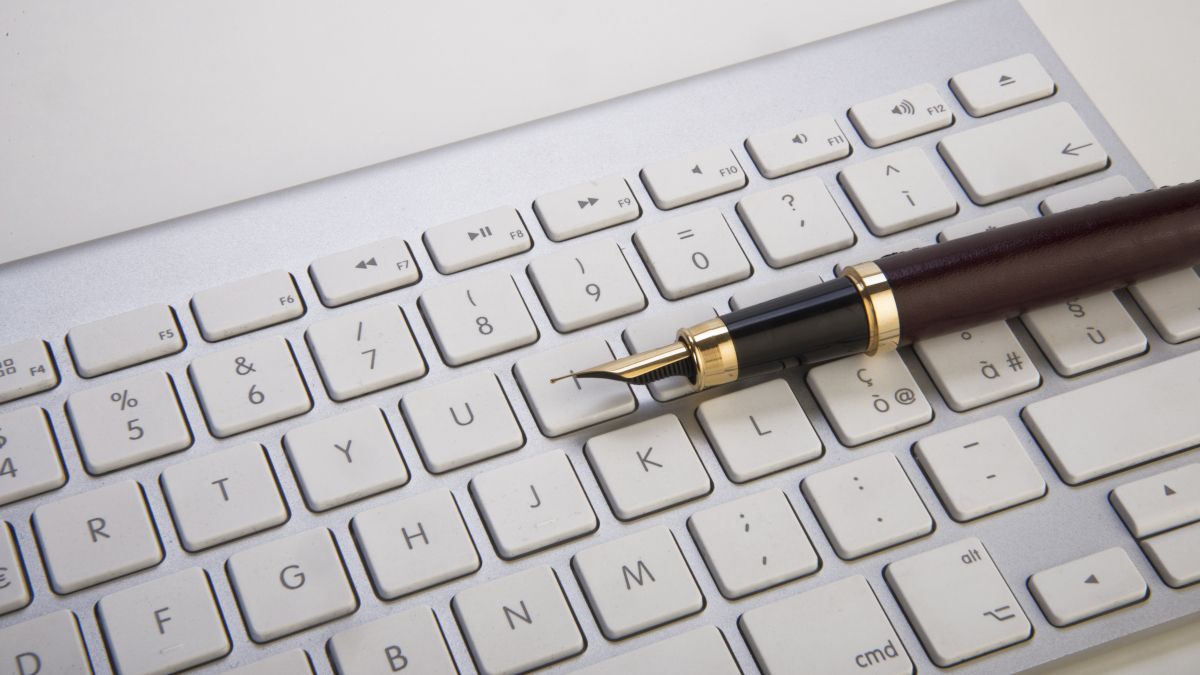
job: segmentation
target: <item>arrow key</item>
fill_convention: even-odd
[[[1123,549],[1111,548],[1036,573],[1029,578],[1028,586],[1050,623],[1059,627],[1071,625],[1144,600],[1148,594],[1147,584]]]
[[[1135,537],[1144,538],[1195,521],[1200,521],[1200,463],[1193,463],[1117,487],[1111,494],[1110,499],[1117,512]]]

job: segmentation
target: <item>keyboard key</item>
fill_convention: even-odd
[[[963,222],[955,222],[940,233],[938,237],[938,241],[948,241],[1028,220],[1030,216],[1026,210],[1020,207],[1010,207],[1000,210],[991,212],[986,215]]]
[[[623,332],[623,340],[629,352],[634,353],[654,349],[674,342],[677,338],[677,333],[680,328],[695,325],[716,317],[717,313],[710,305],[694,303],[655,310],[644,318],[629,324]],[[673,376],[650,383],[647,387],[655,400],[664,402],[696,392],[694,387],[686,376]]]
[[[255,442],[211,452],[189,461],[170,466],[162,473],[161,484],[183,547],[189,551],[195,552],[282,524],[288,520],[289,511],[280,493],[276,478],[264,448]]]
[[[251,639],[259,643],[267,642],[352,613],[358,608],[358,600],[346,574],[342,558],[331,533],[326,528],[316,528],[237,552],[229,558],[226,568]]]
[[[525,444],[525,437],[513,413],[509,401],[496,376],[490,372],[482,371],[431,387],[407,393],[401,400],[401,409],[427,469],[434,473],[441,473],[520,448]]]
[[[539,333],[511,276],[503,272],[496,271],[474,275],[467,279],[428,290],[420,297],[419,306],[432,333],[443,359],[448,365],[457,366],[511,350],[538,341]]]
[[[313,405],[302,376],[299,371],[290,345],[284,338],[275,336],[244,344],[232,349],[205,355],[194,360],[188,370],[211,433],[222,438],[306,413]]]
[[[32,599],[21,554],[14,538],[11,525],[4,521],[0,535],[0,616],[28,606]]]
[[[1200,463],[1193,463],[1146,478],[1119,486],[1110,493],[1110,501],[1132,534],[1138,538],[1150,536],[1200,519]]]
[[[825,114],[804,119],[788,125],[750,136],[746,141],[746,148],[762,174],[769,178],[776,178],[808,168],[846,157],[851,153],[851,146],[832,115]]]
[[[1064,481],[1075,485],[1197,445],[1200,441],[1200,400],[1194,394],[1194,384],[1200,376],[1200,352],[1194,352],[1032,403],[1024,408],[1021,416]]]
[[[309,273],[322,303],[331,308],[417,283],[422,277],[408,245],[402,238],[392,237],[317,259],[309,266]]]
[[[786,380],[776,379],[761,384],[705,401],[696,410],[697,417],[724,470],[732,481],[742,483],[818,458],[823,454],[823,446]]]
[[[1029,578],[1028,587],[1051,624],[1060,627],[1071,625],[1113,610],[1139,602],[1148,597],[1148,586],[1124,550],[1120,548],[1111,548],[1035,573]]]
[[[688,521],[688,526],[723,596],[735,599],[817,572],[820,561],[790,503],[781,490],[773,489],[737,499],[694,514]]]
[[[721,631],[711,626],[704,626],[679,635],[673,636],[576,671],[578,675],[648,675],[659,673],[679,672],[697,675],[740,675],[741,671],[732,655]]]
[[[572,566],[603,633],[610,640],[620,639],[701,611],[705,601],[671,531],[664,526],[657,526],[581,551],[572,558]]]
[[[980,117],[1050,96],[1056,91],[1055,83],[1032,54],[1023,54],[955,75],[950,81],[950,88],[971,116]]]
[[[264,658],[244,666],[227,671],[228,675],[313,675],[311,662],[306,652],[301,649],[295,649]]]
[[[477,669],[485,675],[494,675],[523,672],[563,660],[582,652],[587,647],[572,610],[564,596],[556,574],[550,567],[542,566],[529,569],[460,592],[452,599],[452,609],[463,633]]]
[[[310,510],[323,511],[404,485],[409,481],[409,474],[386,419],[378,408],[368,406],[290,430],[283,436],[284,448]]]
[[[742,188],[748,183],[745,174],[736,158],[728,148],[717,146],[647,165],[641,172],[641,177],[658,208],[668,210],[714,196]]]
[[[436,489],[425,493],[362,512],[351,520],[351,529],[378,595],[390,600],[475,572],[480,566],[480,559],[453,494],[445,489]]]
[[[590,438],[585,445],[585,454],[616,516],[623,520],[630,520],[708,494],[712,488],[712,483],[691,442],[675,415],[662,415],[637,424]]]
[[[1148,347],[1147,339],[1114,294],[1109,291],[1032,310],[1022,316],[1023,321],[1056,370],[1063,376],[1072,376],[1143,353]]]
[[[193,296],[191,306],[201,333],[205,340],[215,342],[294,319],[305,314],[304,302],[290,274],[279,269],[200,292]]]
[[[451,274],[526,251],[532,247],[532,243],[519,212],[510,207],[500,207],[452,222],[433,227],[426,231],[423,238],[434,264],[442,274]]]
[[[910,148],[898,152],[874,158],[848,167],[838,174],[839,181],[872,233],[883,236],[954,215],[959,206],[921,148]]]
[[[1143,549],[1165,583],[1174,588],[1180,588],[1200,581],[1200,523],[1194,523],[1184,527],[1141,541]]]
[[[1091,133],[1070,103],[1061,102],[947,136],[939,144],[939,150],[974,203],[985,205],[1107,168],[1109,159],[1107,153]]]
[[[84,377],[93,377],[183,351],[185,343],[172,308],[164,304],[156,304],[79,326],[70,330],[66,337],[77,371]]]
[[[569,332],[641,310],[646,306],[646,298],[632,272],[621,248],[614,240],[592,242],[537,259],[527,267],[530,278],[555,328],[560,332]]]
[[[1005,321],[1001,320],[975,326],[967,330],[915,341],[914,349],[949,405],[953,410],[962,412],[1036,388],[1041,384],[1041,376]]]
[[[954,123],[954,116],[936,89],[930,84],[921,84],[889,95],[852,106],[849,111],[849,117],[867,144],[874,149],[949,126]]]
[[[580,184],[538,197],[533,204],[534,210],[549,238],[554,241],[561,241],[640,218],[641,208],[625,180],[618,176],[609,176],[598,180]]]
[[[426,363],[415,341],[403,311],[396,305],[384,304],[316,323],[307,330],[306,339],[330,397],[339,402],[422,377],[427,371]]]
[[[634,234],[634,241],[662,295],[670,300],[679,299],[750,277],[752,269],[745,255],[722,214],[714,209],[706,209],[655,223],[640,229]]]
[[[1163,338],[1170,343],[1184,342],[1200,335],[1200,278],[1194,269],[1188,268],[1140,281],[1130,286],[1129,291]]]
[[[1135,193],[1133,186],[1124,176],[1114,175],[1089,184],[1074,188],[1048,196],[1040,205],[1041,212],[1048,215]]]
[[[172,378],[164,372],[152,371],[103,386],[75,393],[68,398],[66,409],[82,459],[89,473],[102,474],[186,449],[192,445],[193,437],[181,410]]]
[[[56,593],[66,594],[157,565],[164,558],[158,534],[147,506],[141,485],[133,481],[122,481],[39,506],[33,513],[32,522],[52,588]]]
[[[884,568],[884,576],[933,662],[944,668],[1026,640],[1032,635],[1032,626],[987,551],[978,539],[972,537],[891,563]]]
[[[19,675],[57,674],[68,675],[89,675],[93,672],[75,614],[69,610],[61,610],[20,623],[8,625],[0,629],[0,663],[10,664],[16,668],[7,672]]]
[[[928,534],[933,530],[933,520],[895,456],[884,452],[808,476],[801,482],[801,488],[838,555],[845,560],[855,559]]]
[[[810,286],[816,285],[822,281],[821,277],[813,272],[796,270],[784,277],[745,288],[738,288],[730,298],[729,305],[733,312],[749,306],[777,298]]]
[[[570,461],[560,448],[480,474],[470,481],[470,490],[498,554],[505,559],[511,559],[588,534],[596,530],[599,523]]]
[[[25,498],[59,488],[68,481],[62,463],[58,444],[45,411],[37,407],[30,407],[0,414],[0,505],[12,503]]]
[[[0,404],[54,388],[60,381],[49,347],[44,341],[33,339],[0,347]]]
[[[551,379],[613,359],[615,355],[606,341],[599,338],[591,338],[562,346],[523,358],[515,364],[513,372],[543,434],[549,437],[555,437],[634,412],[636,401],[629,386],[625,383],[604,380],[568,378],[551,383]]]
[[[914,455],[926,473],[947,510],[956,521],[964,522],[1042,497],[1048,491],[1045,482],[1020,443],[1007,420],[1001,417],[992,417],[922,439],[914,445]]]
[[[835,675],[860,674],[865,668],[874,675],[912,675],[914,667],[904,647],[866,579],[860,575],[854,575],[745,612],[739,619],[739,625],[759,667],[765,675],[778,675],[795,672],[798,663],[811,672]]]
[[[339,675],[370,675],[383,672],[402,672],[411,667],[416,672],[431,675],[459,675],[437,620],[430,608],[421,606],[337,633],[328,643],[330,658]]]
[[[111,656],[117,669],[123,674],[153,674],[178,672],[225,656],[231,649],[230,641],[207,574],[200,567],[193,567],[105,596],[97,603],[97,615]]]
[[[820,178],[813,177],[802,179],[748,196],[738,202],[736,209],[766,261],[773,267],[782,267],[852,246],[855,242],[855,236],[844,216]]]
[[[863,355],[848,357],[812,368],[807,374],[807,382],[843,444],[852,447],[929,422],[932,418],[932,409],[898,353],[888,352],[871,357]]]

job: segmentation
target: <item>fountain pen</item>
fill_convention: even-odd
[[[740,376],[792,357],[809,364],[857,353],[872,355],[890,350],[917,339],[938,335],[1092,292],[1113,289],[1153,275],[1200,263],[1200,180],[1113,199],[845,267],[837,278],[679,330],[674,343],[555,378],[602,378],[643,385],[670,376],[685,376],[699,390],[737,380]]]

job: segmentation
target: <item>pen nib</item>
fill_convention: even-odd
[[[683,376],[693,380],[695,371],[690,352],[681,341],[666,346],[633,355],[550,379],[551,384],[569,378],[595,378],[621,381],[632,384],[645,384],[672,376]]]

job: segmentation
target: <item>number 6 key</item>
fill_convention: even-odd
[[[313,407],[308,389],[297,367],[290,344],[283,337],[272,337],[195,359],[189,367],[189,374],[210,430],[214,436],[225,437],[305,413]]]

